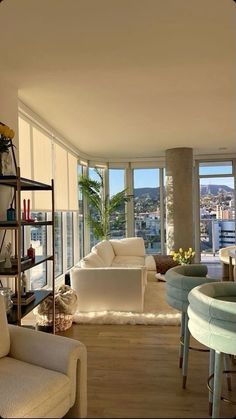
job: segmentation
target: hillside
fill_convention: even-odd
[[[144,188],[134,188],[134,197],[136,198],[143,199],[150,198],[154,200],[158,199],[159,201],[160,195],[160,187],[152,188],[146,187],[142,187]],[[217,196],[220,192],[233,193],[233,189],[228,186],[224,185],[202,185],[201,188],[201,195],[212,195]]]
[[[207,195],[211,194],[215,196],[217,196],[219,193],[224,192],[229,193],[233,193],[233,189],[228,186],[224,185],[202,185],[201,188],[201,195]]]

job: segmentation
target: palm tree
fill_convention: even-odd
[[[129,201],[131,196],[127,194],[127,188],[121,191],[114,195],[110,198],[108,194],[105,194],[105,191],[103,177],[100,171],[95,168],[95,171],[99,177],[99,181],[91,179],[87,176],[81,175],[79,179],[79,185],[84,196],[86,196],[89,203],[96,213],[96,216],[90,212],[86,217],[86,220],[93,230],[95,237],[102,240],[105,239],[109,239],[111,234],[110,229],[110,225],[111,215],[125,202]]]

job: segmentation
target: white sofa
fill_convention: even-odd
[[[111,310],[118,311],[130,311],[143,312],[144,294],[147,281],[147,269],[155,269],[155,264],[154,260],[151,256],[145,255],[144,239],[135,237],[118,240],[104,240],[95,245],[89,254],[80,261],[79,266],[74,267],[71,272],[71,286],[78,292],[78,309],[83,312]]]

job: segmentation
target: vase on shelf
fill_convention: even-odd
[[[12,158],[10,153],[8,152],[1,152],[0,155],[0,176],[10,175],[13,173],[12,170]]]

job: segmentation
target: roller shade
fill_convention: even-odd
[[[51,184],[52,174],[52,142],[50,137],[46,135],[37,128],[33,127],[33,169],[32,167],[33,175],[33,180],[41,182],[47,184]],[[47,211],[51,211],[51,203],[52,201],[51,192],[39,191],[34,193],[32,209],[36,210]]]
[[[19,137],[19,164],[22,177],[30,179],[33,179],[32,174],[32,158],[31,139],[30,124],[22,118],[19,117],[18,121]],[[21,193],[21,204],[23,208],[23,199],[30,199],[32,203],[32,192],[29,191]]]
[[[68,202],[68,164],[67,151],[55,142],[53,147],[54,151],[53,153],[54,157],[54,172],[55,194],[55,209],[58,211],[68,211],[69,207]]]
[[[70,153],[68,153],[68,184],[69,198],[68,209],[71,211],[77,211],[78,209],[78,165],[77,158],[73,155]]]

